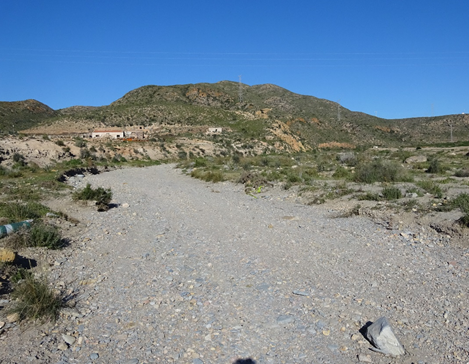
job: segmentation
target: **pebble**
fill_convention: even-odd
[[[73,345],[74,344],[76,339],[75,338],[75,337],[69,335],[63,334],[62,333],[62,337],[65,342],[70,345]]]

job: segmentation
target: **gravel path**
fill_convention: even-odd
[[[256,198],[244,194],[242,186],[228,183],[208,184],[183,175],[168,164],[149,168],[118,170],[94,176],[86,176],[81,183],[112,188],[116,207],[106,212],[74,212],[87,227],[65,252],[65,257],[50,268],[52,280],[77,293],[76,307],[64,309],[64,317],[32,343],[17,342],[17,350],[7,346],[21,330],[13,328],[3,334],[0,349],[6,354],[3,363],[47,362],[70,363],[232,363],[238,359],[251,359],[256,363],[469,363],[468,263],[469,249],[451,246],[446,239],[425,231],[407,232],[388,230],[362,217],[332,218],[332,212],[320,206],[305,206],[286,201],[285,193],[268,192]],[[389,358],[369,350],[370,345],[358,331],[363,325],[385,315],[408,353],[400,358]],[[61,334],[67,334],[75,340],[67,349]]]

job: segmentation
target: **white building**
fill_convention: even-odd
[[[97,129],[92,132],[92,138],[101,138],[105,137],[115,139],[123,138],[125,136],[124,133],[123,129]]]

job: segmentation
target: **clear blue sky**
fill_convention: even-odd
[[[237,81],[242,74],[242,82],[249,85],[272,83],[298,93],[340,102],[346,108],[386,118],[395,118],[451,114],[469,112],[469,1],[465,0],[342,0],[301,1],[255,0],[246,1],[202,0],[198,1],[104,0],[0,0],[0,101],[36,99],[55,109],[76,105],[107,105],[131,90],[144,85],[168,85],[228,80]]]

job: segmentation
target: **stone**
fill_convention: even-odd
[[[7,321],[11,323],[18,321],[20,317],[18,313],[13,313],[7,316]]]
[[[286,315],[282,315],[277,318],[277,323],[280,324],[286,324],[294,322],[294,317],[292,316]]]
[[[370,356],[369,355],[359,354],[358,357],[358,361],[361,362],[372,363],[372,360]]]
[[[92,353],[91,355],[90,353],[90,358],[91,360],[95,360],[99,358],[99,354],[97,353]]]
[[[129,203],[123,203],[121,206],[124,208],[129,208],[130,204],[129,206]]]
[[[309,296],[309,293],[304,291],[299,290],[295,290],[294,292],[293,290],[293,294],[303,296]]]
[[[366,328],[366,337],[375,348],[372,348],[372,350],[388,355],[397,356],[402,355],[406,352],[403,347],[398,340],[394,334],[390,325],[385,317],[381,317],[372,324]]]
[[[8,263],[12,263],[15,259],[16,257],[16,253],[10,250],[6,249],[0,249],[0,262]]]
[[[62,342],[62,344],[61,342],[58,346],[58,349],[64,351],[68,349],[68,345],[67,344]]]
[[[62,333],[62,337],[65,342],[70,345],[73,345],[74,344],[76,339],[75,338],[75,337],[69,335],[63,334]]]

